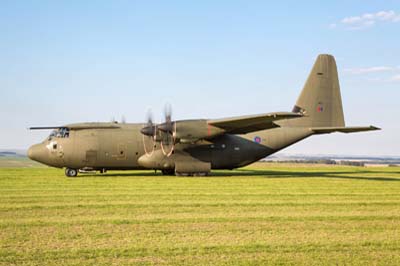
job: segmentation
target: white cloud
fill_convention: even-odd
[[[397,68],[385,66],[375,66],[377,67],[359,68],[352,68],[344,69],[344,71],[353,74],[366,74],[370,73],[383,72],[393,71]]]
[[[380,78],[374,77],[376,78],[366,78],[367,81],[374,82],[378,82],[385,81],[381,78]]]
[[[393,67],[387,66],[374,66],[376,67],[356,68],[350,68],[344,69],[344,72],[349,73],[353,75],[366,75],[361,77],[366,80],[372,82],[400,82],[400,67],[398,66]]]
[[[342,23],[347,24],[353,24],[358,23],[362,21],[361,17],[357,16],[355,17],[347,17],[341,20]]]
[[[389,80],[394,81],[400,81],[400,74],[394,76]]]
[[[400,13],[396,13],[395,11],[391,10],[387,11],[381,11],[374,13],[366,13],[359,16],[352,16],[343,18],[340,22],[340,23],[348,29],[353,30],[358,30],[367,28],[372,26],[380,22],[388,22],[393,23],[400,22]],[[332,25],[335,23],[331,24]]]
[[[396,22],[400,20],[400,16],[393,11],[392,10],[390,11],[381,11],[375,14],[377,18],[381,20],[388,21]]]

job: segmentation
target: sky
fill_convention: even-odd
[[[162,121],[164,105],[169,102],[173,108],[173,119],[213,118],[291,110],[302,88],[317,55],[324,52],[334,55],[337,61],[346,122],[348,126],[376,125],[384,130],[366,133],[314,136],[282,151],[298,154],[383,155],[400,156],[400,1],[370,0],[350,1],[276,1],[140,1],[5,1],[0,2],[0,149],[26,149],[34,143],[42,141],[49,132],[28,131],[29,126],[59,125],[78,122],[120,120],[123,115],[127,122],[143,122],[150,108],[156,121]]]

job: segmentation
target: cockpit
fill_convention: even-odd
[[[61,127],[62,128],[58,128],[52,131],[48,138],[48,140],[52,140],[54,138],[68,138],[69,136],[69,128]]]

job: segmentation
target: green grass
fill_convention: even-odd
[[[250,167],[234,171],[216,171],[212,177],[178,177],[155,175],[151,172],[110,172],[105,175],[81,175],[76,178],[66,178],[62,170],[47,168],[0,168],[0,265],[244,265],[287,264],[302,265],[400,265],[400,168],[366,168],[334,166],[257,164]]]

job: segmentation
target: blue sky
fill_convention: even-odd
[[[318,53],[329,53],[337,57],[345,115],[347,125],[376,125],[382,127],[384,131],[351,135],[337,134],[313,137],[285,150],[289,153],[328,154],[400,155],[399,127],[400,107],[400,1],[358,1],[283,1],[272,3],[264,1],[2,1],[0,11],[0,148],[27,148],[30,144],[41,141],[49,132],[30,132],[25,129],[30,126],[53,125],[85,121],[106,121],[124,116],[128,122],[143,122],[147,109],[152,108],[156,120],[161,120],[164,103],[172,103],[175,119],[208,118],[291,110]]]

